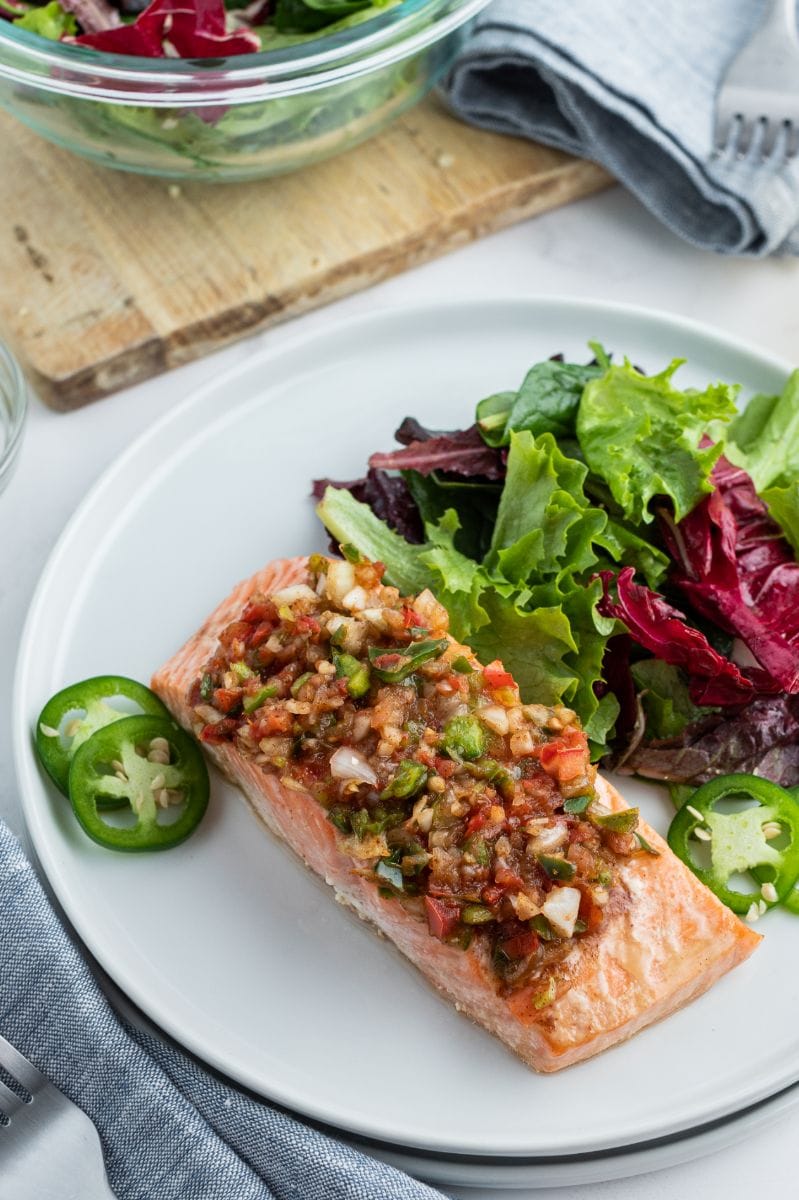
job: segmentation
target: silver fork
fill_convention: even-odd
[[[106,1176],[99,1136],[92,1121],[6,1040],[0,1035],[0,1064],[31,1098],[25,1100],[0,1080],[0,1111],[8,1120],[8,1124],[0,1125],[0,1200],[114,1200]]]
[[[774,165],[794,157],[799,150],[799,40],[796,23],[796,0],[771,0],[762,25],[728,68],[717,98],[714,143],[717,152],[743,158],[749,154],[764,159],[774,156]]]

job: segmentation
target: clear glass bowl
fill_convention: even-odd
[[[4,490],[10,479],[15,466],[22,439],[22,434],[28,406],[27,388],[24,377],[16,361],[6,347],[0,343],[0,493]]]
[[[213,60],[137,59],[49,41],[0,20],[0,105],[35,131],[64,148],[116,169],[177,179],[236,181],[283,173],[341,152],[374,134],[427,93],[451,63],[460,46],[468,23],[488,0],[406,0],[377,17],[333,35],[282,50]]]

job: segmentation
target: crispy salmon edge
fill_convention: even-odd
[[[505,998],[498,995],[489,961],[476,945],[464,951],[431,937],[425,921],[408,912],[397,898],[381,896],[372,881],[354,873],[352,859],[339,849],[336,832],[318,802],[302,788],[288,787],[227,744],[205,747],[217,765],[242,792],[259,819],[335,890],[336,896],[382,932],[459,1010],[500,1039],[528,1065],[539,1072],[553,1072],[589,1058],[621,1042],[694,1000],[752,953],[762,939],[701,884],[655,831],[642,822],[641,833],[660,854],[637,854],[623,862],[601,929],[576,941],[558,968],[568,985],[554,1002],[539,1008],[541,997],[528,985]],[[235,587],[184,646],[153,676],[152,687],[184,728],[196,733],[196,717],[188,703],[188,693],[202,667],[215,652],[220,631],[239,616],[252,592],[270,593],[306,578],[307,558],[275,560]],[[626,807],[617,790],[600,776],[597,786],[604,802],[614,808]]]

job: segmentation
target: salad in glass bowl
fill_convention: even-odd
[[[376,133],[426,94],[453,59],[469,22],[487,0],[250,0],[81,0],[49,0],[44,4],[20,0],[0,1],[0,104],[38,133],[75,152],[116,168],[174,178],[240,180],[285,172],[337,153]]]

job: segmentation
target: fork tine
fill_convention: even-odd
[[[759,148],[761,156],[764,160],[770,158],[779,144],[781,151],[781,157],[785,156],[787,133],[787,121],[767,120],[763,121],[763,130]]]
[[[748,154],[758,130],[758,122],[739,114],[736,144],[734,149],[736,157],[740,160],[745,158]]]
[[[790,159],[795,157],[799,152],[799,124],[789,121],[785,123],[786,127],[786,158]]]
[[[18,1051],[5,1039],[0,1034],[0,1065],[32,1093],[38,1090],[49,1081]]]
[[[25,1105],[25,1101],[18,1095],[9,1088],[0,1079],[0,1112],[8,1118],[12,1116],[17,1109]]]

